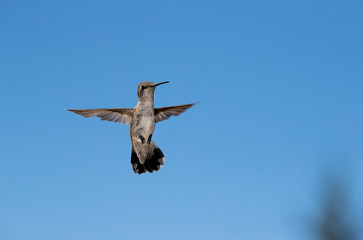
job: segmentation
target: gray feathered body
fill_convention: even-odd
[[[154,131],[156,122],[154,104],[154,92],[155,88],[151,87],[143,89],[141,87],[148,84],[152,85],[154,83],[146,82],[145,81],[144,85],[140,85],[138,93],[139,100],[137,105],[134,107],[134,111],[131,123],[130,124],[130,134],[132,145],[132,151],[131,160],[134,172],[139,174],[145,172],[146,170],[150,172],[156,171],[162,168],[164,163],[164,156],[162,152],[156,144],[152,140],[152,135]]]
[[[152,102],[139,102],[137,106],[134,109],[134,114],[130,126],[130,135],[132,144],[135,151],[142,165],[144,163],[150,148],[150,144],[152,136],[155,126],[155,118],[154,107]]]

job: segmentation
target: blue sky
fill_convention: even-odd
[[[302,239],[304,235],[304,219],[319,214],[318,202],[321,182],[327,172],[336,172],[345,179],[349,187],[351,205],[357,218],[362,216],[363,176],[363,95],[363,30],[363,5],[361,1],[184,1],[4,1],[0,2],[0,77],[1,81],[0,196],[0,238],[12,240],[25,239],[247,239]],[[131,149],[128,126],[92,119],[86,119],[64,110],[70,108],[134,107],[137,101],[136,86],[142,81],[171,81],[155,90],[155,107],[201,102],[178,117],[157,124],[153,138],[167,157],[164,169],[152,174],[134,175],[130,162]]]

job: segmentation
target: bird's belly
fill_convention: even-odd
[[[151,117],[143,117],[138,127],[142,133],[153,133],[155,125],[155,117],[153,116]]]
[[[132,128],[131,135],[131,136],[136,138],[134,139],[141,142],[140,137],[141,135],[143,139],[149,139],[150,135],[152,135],[153,132],[155,127],[155,117],[153,116],[142,116]]]

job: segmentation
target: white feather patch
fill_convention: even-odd
[[[165,162],[165,158],[164,157],[160,159],[158,159],[158,160],[161,165],[163,165]]]

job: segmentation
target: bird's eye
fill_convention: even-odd
[[[141,89],[144,90],[147,88],[145,86],[141,86]]]

